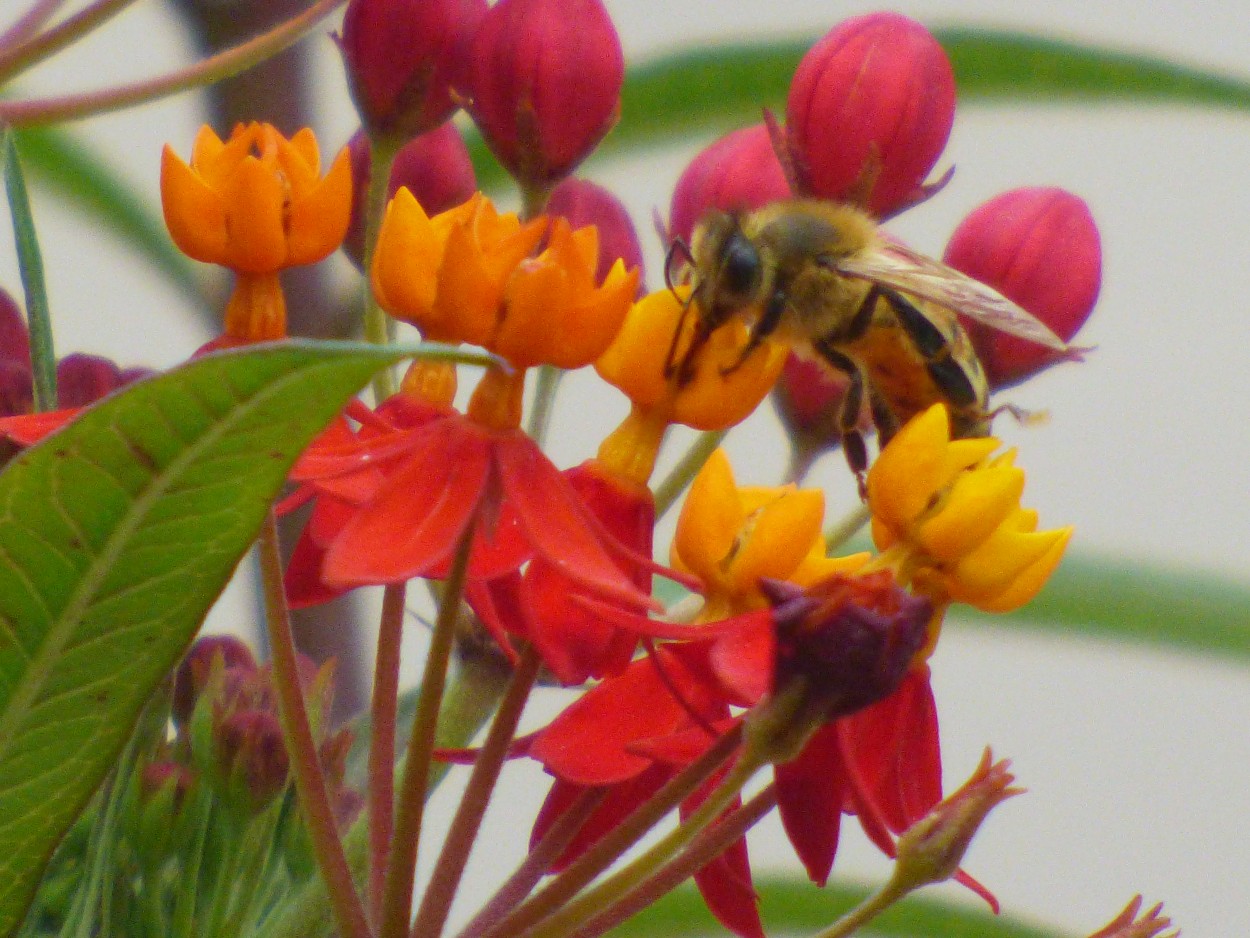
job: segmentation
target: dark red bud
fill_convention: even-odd
[[[458,106],[451,88],[460,85],[467,66],[467,56],[476,27],[486,12],[487,0],[350,0],[345,13],[340,44],[345,62],[349,86],[364,125],[373,133],[398,134],[406,137],[427,131],[444,122]]]
[[[544,190],[571,172],[588,155],[616,121],[625,65],[617,31],[600,0],[501,0],[489,10],[478,31],[472,54],[469,110],[495,156],[525,188]]]
[[[675,187],[670,209],[670,236],[688,241],[698,220],[711,208],[726,211],[750,210],[791,195],[781,164],[775,153],[767,127],[763,123],[729,133],[700,152],[684,170]]]
[[[787,104],[787,133],[796,158],[815,197],[857,201],[877,217],[884,217],[915,201],[947,141],[954,118],[955,90],[953,71],[943,50],[924,26],[897,13],[875,13],[847,20],[833,29],[804,56],[791,83]]]
[[[401,187],[407,187],[428,215],[432,216],[466,202],[476,190],[476,179],[467,148],[459,132],[453,124],[448,122],[407,142],[397,153],[388,183],[388,200]],[[362,129],[352,137],[348,144],[353,174],[353,201],[348,231],[342,249],[357,267],[362,266],[365,231],[363,213],[370,177],[370,159],[368,138]]]
[[[141,368],[121,369],[111,361],[99,356],[84,354],[72,354],[60,360],[57,366],[57,391],[60,408],[82,407],[95,401],[133,381],[151,374],[150,370]]]
[[[151,763],[144,768],[140,778],[140,791],[145,800],[150,799],[167,786],[172,786],[174,810],[178,809],[195,780],[195,773],[188,767],[169,760],[163,760]]]
[[[603,280],[617,259],[623,260],[627,268],[643,269],[643,256],[637,232],[626,208],[615,195],[597,184],[584,180],[568,178],[554,188],[546,205],[546,215],[565,217],[574,229],[593,224],[598,229],[599,241],[599,259],[596,275],[598,282]],[[646,293],[640,278],[639,295]]]
[[[286,784],[289,762],[277,716],[271,712],[258,710],[243,710],[228,715],[216,729],[216,738],[222,773],[227,777],[241,781],[253,806],[261,807],[282,791]]]
[[[839,418],[843,398],[850,382],[848,377],[814,361],[792,353],[788,357],[781,376],[772,393],[772,400],[779,417],[793,440],[803,450],[813,455],[837,446],[841,441]],[[865,409],[859,424],[861,429],[867,429],[868,414]]]
[[[887,571],[859,576],[834,576],[798,593],[787,585],[766,584],[777,634],[774,688],[780,690],[797,678],[805,681],[805,712],[824,720],[845,716],[886,697],[898,687],[925,640],[932,609],[929,600],[909,594],[898,585]]]
[[[958,226],[945,251],[944,260],[949,265],[1000,291],[1047,325],[1060,338],[1068,342],[1089,317],[1099,292],[1101,276],[1100,235],[1086,203],[1075,195],[1056,187],[1026,187],[1005,192],[977,208]],[[963,323],[984,366],[992,388],[1011,386],[1058,362],[1073,357],[964,319]]]
[[[0,363],[10,362],[30,367],[29,335],[26,322],[19,306],[8,292],[0,288]]]
[[[176,724],[185,725],[193,712],[196,702],[211,674],[214,660],[220,659],[225,670],[237,672],[240,677],[252,675],[256,670],[256,661],[250,649],[239,639],[229,635],[203,636],[192,645],[175,673],[172,706],[172,714]]]

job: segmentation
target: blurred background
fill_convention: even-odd
[[[920,250],[939,255],[949,233],[971,208],[1003,189],[1029,184],[1060,184],[1088,200],[1104,237],[1104,281],[1099,307],[1077,341],[1095,349],[1084,364],[1060,366],[1004,396],[1016,405],[1050,412],[1040,428],[997,423],[1030,475],[1026,502],[1040,509],[1043,526],[1076,524],[1075,551],[1246,582],[1250,575],[1250,200],[1250,116],[1230,110],[1110,103],[1062,105],[1027,103],[963,107],[940,167],[956,165],[954,182],[938,197],[890,227]],[[1000,809],[977,840],[965,866],[996,892],[1006,910],[1085,935],[1112,917],[1136,891],[1161,901],[1189,936],[1250,935],[1250,906],[1243,887],[1250,870],[1250,734],[1250,675],[1244,667],[1203,657],[1007,627],[952,623],[933,663],[949,787],[969,774],[986,743],[1010,758],[1030,794]],[[191,302],[127,248],[37,187],[32,196],[46,264],[58,352],[89,351],[128,365],[172,366],[210,337],[210,328]],[[1145,53],[1250,80],[1250,36],[1242,3],[1051,0],[1046,6],[991,0],[918,0],[893,7],[932,26],[992,26]],[[873,4],[814,0],[607,0],[631,64],[668,51],[772,37],[816,36],[846,16],[879,8]],[[202,46],[189,27],[191,3],[147,0],[130,8],[89,40],[24,77],[16,93],[33,96],[93,88],[161,73],[192,60]],[[205,98],[189,95],[80,123],[73,130],[155,206],[160,148],[166,141],[185,156],[199,124],[211,118]],[[688,159],[717,135],[712,133],[633,156],[592,160],[581,173],[613,189],[631,208],[648,252],[648,283],[659,284],[663,247],[649,231],[653,208],[666,212],[672,186]],[[329,32],[334,18],[303,42],[311,77],[278,93],[306,95],[311,122],[326,152],[341,147],[357,126]],[[556,412],[552,456],[561,467],[582,460],[626,410],[623,398],[588,374],[566,381]],[[518,767],[490,814],[499,831],[488,857],[475,855],[461,912],[514,865],[525,845],[517,837],[545,788],[538,773]],[[741,481],[773,485],[784,469],[787,444],[767,405],[727,442]],[[255,606],[245,574],[209,617],[209,630],[251,632]],[[848,826],[838,869],[850,878],[880,879],[886,863]],[[827,487],[831,518],[850,507],[855,496],[840,453],[819,463],[811,481]],[[756,867],[798,869],[776,827],[763,826],[751,842]],[[294,0],[200,0],[199,8],[230,7],[238,30]],[[0,223],[0,286],[20,292],[9,225]],[[29,0],[0,0],[0,29],[21,13]],[[354,271],[337,256],[330,277],[345,289]],[[416,661],[422,639],[415,627],[409,661]],[[968,899],[954,886],[942,888],[953,901]]]

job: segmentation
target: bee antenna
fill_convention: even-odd
[[[665,358],[664,375],[665,379],[671,379],[677,370],[677,351],[680,339],[685,329],[685,324],[692,305],[694,296],[693,292],[682,302],[681,311]],[[696,349],[692,339],[692,344],[685,357],[687,362]],[[669,282],[669,289],[675,293],[673,285]],[[666,282],[667,280],[668,266],[666,262]],[[683,361],[683,371],[685,370]]]
[[[679,256],[682,261],[688,265],[693,265],[693,258],[690,247],[683,238],[673,238],[665,257],[664,276],[666,285],[671,292],[676,293],[673,275],[673,260]]]

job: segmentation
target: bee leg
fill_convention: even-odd
[[[861,500],[867,499],[866,474],[869,464],[866,444],[858,426],[864,400],[865,382],[863,373],[855,362],[825,341],[816,341],[812,346],[825,362],[848,376],[849,382],[840,404],[837,422],[842,445],[848,464],[856,479]]]
[[[776,331],[788,301],[788,295],[780,290],[773,293],[762,315],[752,327],[747,343],[731,365],[721,370],[722,377],[731,374],[743,365],[747,359],[763,342],[767,337]]]
[[[924,361],[927,372],[952,409],[962,410],[975,408],[982,403],[978,389],[963,367],[954,357],[947,337],[924,313],[905,297],[891,290],[881,292],[890,304],[899,323]]]

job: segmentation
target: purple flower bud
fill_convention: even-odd
[[[484,17],[473,46],[469,110],[493,153],[525,188],[544,190],[571,172],[591,152],[617,119],[624,72],[623,55],[616,30],[600,0],[499,0]]]
[[[192,645],[175,673],[172,700],[172,713],[175,723],[180,726],[186,725],[210,676],[214,661],[220,658],[225,669],[237,671],[250,677],[256,670],[256,661],[250,649],[240,640],[231,635],[203,636]]]
[[[57,391],[60,408],[84,407],[133,381],[152,373],[149,369],[133,368],[123,371],[112,361],[99,356],[74,353],[60,360],[57,365]]]
[[[763,123],[731,132],[701,151],[684,170],[675,187],[670,209],[670,236],[688,241],[698,220],[711,208],[726,211],[751,210],[790,195],[790,190],[781,165],[775,153],[767,127]]]
[[[458,106],[451,89],[463,76],[474,31],[486,12],[486,0],[350,0],[345,13],[340,43],[352,95],[363,122],[372,132],[410,136],[430,130],[445,121]]]
[[[857,201],[878,218],[890,215],[920,197],[923,184],[946,143],[954,118],[955,92],[953,72],[943,50],[924,26],[896,13],[874,13],[844,21],[824,37],[803,58],[792,81],[787,102],[787,130],[795,158],[805,172],[811,195],[829,199]]]
[[[1061,188],[1028,186],[1003,193],[977,208],[960,224],[948,243],[944,256],[945,263],[994,288],[1038,318],[1065,342],[1071,339],[1089,317],[1100,290],[1101,252],[1099,233],[1085,201]],[[1006,334],[966,319],[962,319],[993,388],[1011,386],[1058,362],[1074,357]]]
[[[286,784],[289,767],[289,758],[285,748],[280,724],[276,715],[268,711],[254,710],[242,710],[228,715],[216,728],[216,740],[221,770],[225,778],[242,783],[251,807],[258,808],[269,802],[282,791]]]
[[[595,282],[602,282],[617,259],[623,260],[627,268],[643,269],[643,256],[636,230],[627,210],[616,196],[597,184],[584,180],[568,178],[554,188],[546,206],[546,215],[565,217],[574,229],[594,224],[599,233],[599,256]],[[640,276],[638,295],[646,293]]]
[[[477,188],[475,175],[468,151],[459,132],[453,124],[448,122],[407,142],[397,153],[388,183],[388,200],[401,187],[407,187],[428,215],[432,216],[461,204],[469,199]],[[353,196],[350,223],[342,249],[359,268],[362,264],[365,233],[363,211],[370,179],[370,157],[367,137],[362,129],[352,137],[348,145],[353,174]]]
[[[0,287],[0,363],[10,362],[30,368],[30,354],[28,329],[21,310],[16,302],[8,292]]]

